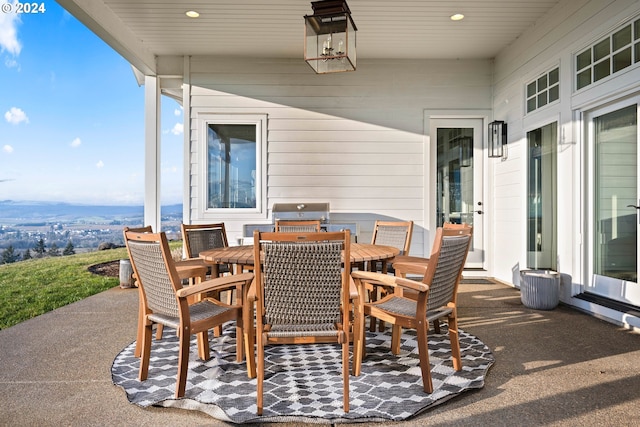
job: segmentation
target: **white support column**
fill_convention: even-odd
[[[145,76],[145,187],[144,210],[144,225],[151,225],[155,233],[161,231],[161,208],[160,195],[161,173],[160,140],[161,135],[160,128],[160,93],[159,78],[155,76]]]
[[[190,177],[191,171],[191,85],[190,56],[185,56],[183,67],[183,99],[182,103],[183,109],[183,127],[184,131],[183,152],[183,222],[187,224],[191,224],[191,181]]]

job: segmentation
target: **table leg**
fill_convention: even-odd
[[[201,360],[208,360],[210,355],[209,342],[208,331],[203,331],[205,332],[196,334],[197,340],[198,354]],[[206,270],[201,276],[195,276],[194,280],[196,284],[200,283],[204,280],[206,280]],[[195,295],[196,302],[199,302],[203,300],[202,294],[197,294],[199,295]]]

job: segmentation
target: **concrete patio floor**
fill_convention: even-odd
[[[465,393],[406,422],[376,424],[400,426],[637,426],[640,419],[640,335],[623,329],[564,306],[551,311],[538,311],[526,308],[521,304],[519,290],[499,284],[462,284],[460,291],[460,327],[480,338],[494,353],[496,361],[488,374],[484,389]],[[115,288],[22,323],[0,332],[0,425],[15,426],[163,426],[229,425],[198,412],[158,408],[143,409],[128,403],[123,390],[111,384],[111,362],[121,350],[135,339],[137,300],[137,290]]]

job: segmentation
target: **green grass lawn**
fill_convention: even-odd
[[[66,256],[35,259],[9,264],[0,265],[0,329],[6,328],[36,316],[119,285],[119,278],[107,277],[91,274],[87,268],[91,265],[116,260],[128,258],[125,248],[114,249]]]
[[[0,265],[0,329],[4,329],[21,322],[55,309],[119,285],[119,277],[107,277],[93,274],[88,271],[88,266],[128,258],[126,248],[113,249],[65,256],[36,259]],[[174,252],[182,246],[182,241],[173,241],[168,243]]]

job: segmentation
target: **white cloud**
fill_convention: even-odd
[[[104,164],[102,160],[101,160],[97,162],[96,166],[99,170],[100,169],[104,167]]]
[[[71,147],[74,148],[79,147],[82,143],[80,139],[81,138],[75,138],[70,144]]]
[[[19,64],[15,59],[7,57],[5,60],[5,66],[8,68],[16,68],[19,72],[21,69],[21,68]]]
[[[8,145],[4,145],[3,147],[3,151],[7,153],[12,153],[14,150],[12,146]]]
[[[19,108],[13,106],[10,110],[5,113],[5,117],[6,121],[12,124],[16,125],[22,122],[29,123],[29,120],[25,112]]]
[[[17,30],[17,26],[21,22],[19,17],[20,15],[16,13],[0,13],[0,52],[6,51],[15,56],[19,56],[22,46],[22,45],[18,39]]]
[[[181,123],[176,123],[170,132],[175,135],[179,135],[183,133],[183,131],[184,125]]]
[[[183,108],[181,106],[180,108],[176,108],[174,111],[174,115],[176,116],[180,116],[182,113]]]

